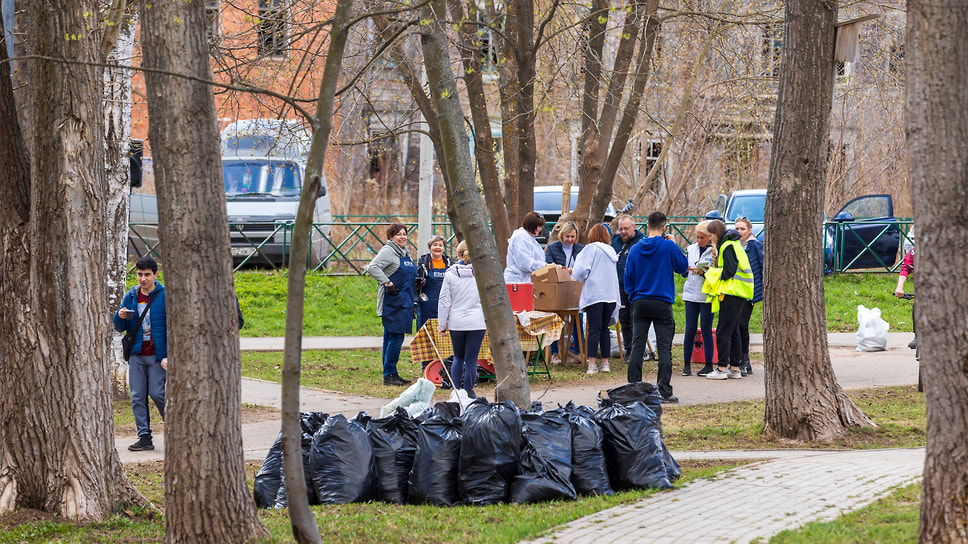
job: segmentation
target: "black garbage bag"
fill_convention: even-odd
[[[417,441],[418,426],[403,408],[398,408],[393,414],[384,418],[370,420],[367,427],[373,452],[374,466],[374,482],[378,499],[389,503],[406,504],[408,489],[408,482],[413,464]]]
[[[606,391],[608,399],[624,406],[628,406],[636,402],[642,402],[655,412],[661,423],[662,409],[662,398],[656,386],[647,382],[633,382]]]
[[[606,400],[602,402],[603,406],[595,414],[595,419],[604,432],[604,451],[612,489],[623,490],[633,488],[654,488],[665,489],[673,487],[667,475],[663,455],[664,446],[662,441],[658,418],[654,412],[641,402],[636,402],[626,406]]]
[[[254,479],[254,498],[257,508],[272,508],[276,502],[276,497],[281,486],[283,477],[282,470],[283,457],[282,452],[282,438],[281,433],[270,449]]]
[[[526,433],[523,438],[518,465],[518,472],[510,488],[510,502],[517,504],[522,504],[555,500],[573,500],[577,497],[575,490],[568,477],[562,474],[555,463],[548,459],[540,453],[538,448],[531,440],[530,435]],[[559,420],[567,427],[567,422]]]
[[[572,432],[568,421],[559,414],[554,412],[542,413],[527,412],[521,414],[524,435],[545,461],[553,465],[556,469],[566,480],[570,480],[572,469]]]
[[[413,504],[430,504],[438,506],[450,506],[460,503],[460,494],[458,488],[458,470],[461,450],[462,422],[459,418],[459,405],[455,403],[437,403],[429,411],[439,409],[419,425],[413,467],[410,475],[408,501]]]
[[[579,406],[569,402],[565,407],[547,412],[547,414],[558,414],[567,420],[570,426],[572,438],[572,462],[571,481],[575,487],[577,493],[584,495],[613,495],[615,491],[611,487],[603,447],[604,433],[594,418],[594,412],[591,408],[584,406]]]
[[[326,422],[315,434],[312,442],[310,466],[313,486],[321,504],[341,504],[372,500],[373,462],[372,446],[366,430],[356,421],[347,420],[342,414],[328,417]]]
[[[437,402],[412,418],[419,425],[433,417],[441,417],[450,420],[460,417],[460,404],[456,402]]]
[[[477,505],[495,504],[508,501],[510,485],[517,471],[518,456],[521,443],[521,418],[517,407],[511,402],[490,404],[478,398],[467,407],[462,417],[463,427],[458,480],[461,499],[466,503]]]
[[[663,442],[663,461],[665,466],[668,479],[672,482],[678,480],[681,476],[681,468],[677,461],[672,456],[670,452]]]
[[[277,498],[280,488],[284,486],[282,450],[282,437],[280,433],[255,477],[254,488],[254,497],[257,506],[262,508],[279,507]],[[300,413],[301,436],[304,473],[307,490],[309,504],[318,504],[312,484],[309,468],[309,454],[313,435],[327,418],[327,414],[319,412]]]

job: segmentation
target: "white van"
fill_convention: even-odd
[[[251,119],[238,121],[227,126],[221,133],[222,170],[234,265],[285,266],[291,251],[292,225],[298,208],[312,134],[296,120]],[[129,219],[131,225],[129,256],[136,257],[142,255],[157,242],[157,198],[143,189],[136,189],[132,191]],[[325,258],[329,250],[330,226],[312,228],[309,265],[315,267]],[[332,219],[330,199],[325,178],[317,196],[313,223],[329,223]],[[161,254],[156,247],[153,254],[157,256]]]

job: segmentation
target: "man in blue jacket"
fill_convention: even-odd
[[[628,253],[632,247],[644,237],[643,233],[636,229],[633,218],[627,214],[622,214],[617,217],[616,225],[618,233],[612,236],[611,245],[619,258],[616,264],[621,302],[621,307],[619,313],[619,321],[622,333],[623,353],[625,362],[629,360],[633,337],[633,330],[631,306],[624,284],[624,274]]]
[[[165,288],[157,279],[158,266],[156,260],[146,256],[136,262],[138,284],[127,293],[113,319],[116,330],[132,336],[134,340],[129,359],[129,384],[132,409],[134,414],[139,440],[127,448],[132,451],[153,450],[148,397],[153,400],[163,419],[165,406],[165,387],[167,363],[167,340]],[[141,314],[145,314],[139,325]]]
[[[666,232],[667,218],[662,212],[652,212],[648,218],[648,236],[633,246],[629,252],[624,273],[624,285],[632,305],[633,341],[628,364],[628,381],[632,383],[642,381],[642,361],[649,329],[654,325],[656,336],[658,363],[657,386],[664,402],[676,403],[679,399],[673,395],[671,383],[671,351],[675,328],[672,306],[675,300],[675,273],[686,276],[688,265],[685,254]]]

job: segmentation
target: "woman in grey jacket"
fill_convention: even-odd
[[[476,398],[473,388],[476,384],[478,355],[486,332],[486,325],[470,255],[465,242],[461,242],[457,249],[457,257],[462,261],[451,266],[445,274],[439,297],[438,310],[438,325],[441,333],[449,330],[454,354],[454,359],[450,371],[455,388],[463,388],[471,399]]]
[[[687,246],[688,275],[683,285],[682,297],[685,308],[684,357],[683,377],[692,375],[691,365],[698,320],[702,336],[704,359],[704,367],[698,372],[698,376],[705,376],[713,370],[713,351],[714,347],[712,307],[702,289],[704,282],[704,270],[699,263],[704,263],[707,268],[715,258],[715,253],[708,230],[709,219],[699,223],[695,228],[696,243]]]
[[[407,248],[407,228],[403,224],[393,223],[388,227],[386,244],[372,261],[366,266],[365,271],[379,282],[377,305],[377,315],[381,317],[384,328],[384,335],[382,352],[384,385],[401,386],[411,382],[400,377],[397,371],[397,365],[405,334],[412,333],[414,313],[414,282],[417,270]]]

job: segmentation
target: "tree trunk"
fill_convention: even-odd
[[[301,544],[322,542],[312,511],[309,507],[304,475],[300,413],[301,341],[304,322],[305,278],[315,203],[324,173],[323,169],[331,131],[335,95],[347,37],[347,22],[351,14],[352,0],[339,0],[332,21],[328,51],[318,97],[312,142],[307,164],[306,181],[303,186],[293,232],[292,251],[288,276],[285,347],[282,377],[282,392],[284,472],[291,525],[295,540]]]
[[[131,131],[131,70],[122,68],[132,57],[137,16],[137,12],[133,9],[130,13],[120,12],[118,17],[113,18],[112,28],[117,31],[115,44],[110,48],[106,61],[110,68],[105,69],[104,107],[106,142],[107,214],[105,225],[108,257],[107,255],[108,309],[119,308],[126,290],[130,173],[129,146]],[[120,342],[121,334],[113,331],[109,352],[112,359],[111,378],[111,387],[114,398],[118,400],[128,399],[127,362],[122,356]]]
[[[456,209],[474,263],[475,275],[488,327],[492,356],[494,361],[498,386],[495,397],[498,402],[510,400],[522,409],[530,405],[530,395],[525,362],[523,358],[514,318],[503,279],[503,268],[490,232],[486,215],[474,175],[457,87],[450,65],[445,30],[446,5],[444,0],[433,0],[425,10],[424,19],[431,22],[422,30],[422,43],[431,96],[441,119],[441,145],[445,159],[443,166],[448,170]]]
[[[122,503],[147,504],[125,476],[114,443],[107,330],[112,309],[107,308],[105,226],[104,132],[101,104],[102,71],[92,65],[101,61],[97,32],[85,32],[88,14],[98,12],[95,1],[79,0],[68,5],[39,0],[25,5],[23,14],[30,51],[35,55],[83,62],[87,65],[35,60],[26,77],[26,116],[33,128],[25,132],[17,120],[8,64],[0,61],[0,87],[0,241],[0,367],[0,513],[28,507],[53,512],[72,520],[98,521],[117,511]]]
[[[955,60],[968,58],[968,2],[961,0],[941,6],[918,0],[908,3],[907,28],[907,56],[905,60],[908,156],[918,158],[910,163],[915,222],[917,227],[917,285],[916,328],[923,367],[927,413],[927,447],[922,489],[919,542],[968,543],[968,468],[963,461],[968,453],[968,327],[968,307],[960,296],[968,291],[968,278],[962,273],[968,261],[963,251],[951,252],[952,240],[964,240],[964,224],[968,211],[968,112],[965,108],[965,90],[968,86],[968,66]]]
[[[144,67],[160,72],[146,72],[149,120],[158,195],[160,237],[165,250],[166,303],[168,316],[168,379],[166,399],[165,454],[166,542],[245,542],[268,534],[259,521],[245,477],[241,430],[241,371],[234,285],[213,90],[208,84],[168,74],[175,73],[211,81],[204,6],[203,2],[156,2],[142,5]]]
[[[505,203],[494,151],[494,140],[492,136],[482,75],[482,65],[480,57],[481,45],[476,22],[477,8],[474,2],[468,2],[469,21],[465,15],[461,0],[448,0],[449,8],[454,20],[463,21],[459,31],[461,57],[464,67],[464,81],[467,88],[468,102],[474,128],[475,154],[484,193],[484,198],[490,217],[494,240],[499,255],[506,257],[508,242],[512,232]],[[501,263],[506,262],[502,256]]]
[[[823,208],[823,193],[834,70],[833,57],[837,3],[811,0],[791,0],[785,3],[785,35],[766,211],[767,237],[765,246],[783,250],[767,252],[764,270],[764,342],[766,387],[765,432],[779,438],[802,440],[829,440],[844,435],[849,427],[872,426],[871,420],[853,404],[836,381],[828,351],[824,303],[821,229],[818,222]]]

